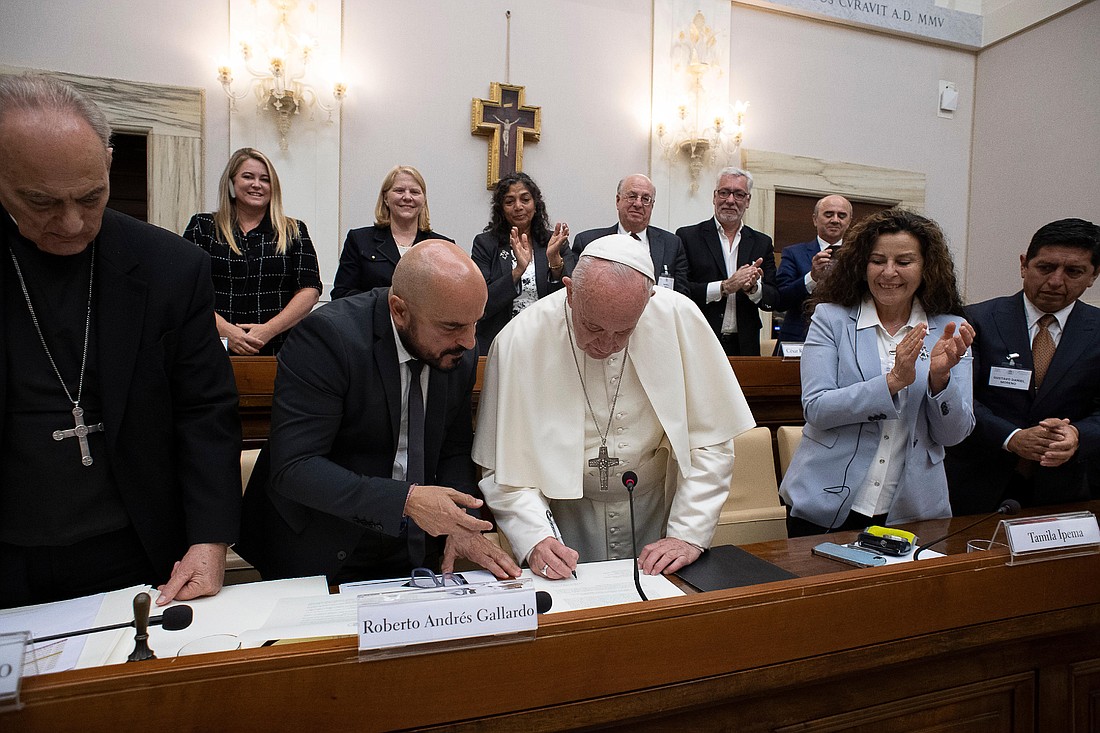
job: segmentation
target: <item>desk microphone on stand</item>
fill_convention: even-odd
[[[631,471],[625,471],[622,477],[622,481],[628,492],[630,512],[631,536],[633,558],[633,573],[635,586],[640,597],[643,601],[647,601],[648,599],[641,587],[639,572],[635,533],[635,515],[633,499],[633,491],[637,482],[638,478],[635,472]]]
[[[175,631],[187,628],[193,620],[193,609],[185,604],[167,608],[162,614],[150,617],[148,621],[148,625],[161,625],[165,631]],[[137,624],[133,621],[68,632],[32,639],[34,643],[52,641],[64,638],[129,627],[133,627]]]
[[[1015,515],[1020,511],[1021,507],[1020,503],[1013,499],[1006,499],[1000,505],[996,511],[973,522],[957,530],[935,540],[924,544],[917,548],[913,555],[913,560],[917,560],[920,553],[926,549],[988,520],[989,519],[998,515]]]

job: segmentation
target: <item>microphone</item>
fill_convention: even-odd
[[[1006,499],[1000,505],[996,511],[973,522],[957,530],[935,540],[924,544],[917,548],[913,555],[913,560],[917,560],[920,553],[926,549],[969,529],[998,515],[1006,515],[1010,516],[1015,515],[1020,511],[1021,507],[1020,503],[1013,499]]]
[[[550,592],[539,590],[535,592],[537,614],[541,614],[545,613],[551,609],[553,601]]]
[[[631,532],[631,538],[633,558],[633,573],[635,586],[642,601],[647,601],[648,599],[641,587],[639,572],[635,533],[635,513],[633,499],[633,491],[636,485],[638,478],[635,472],[631,471],[625,471],[622,476],[622,481],[628,492],[629,500]]]
[[[193,619],[193,608],[184,604],[167,608],[162,614],[150,617],[148,621],[148,625],[161,625],[165,631],[175,631],[185,629],[190,625]],[[32,639],[33,643],[45,642],[75,636],[136,626],[135,620],[128,622],[69,632],[38,638]]]

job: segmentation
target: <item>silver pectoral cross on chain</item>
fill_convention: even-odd
[[[621,462],[618,458],[609,457],[606,444],[602,444],[599,449],[598,457],[588,461],[588,466],[598,468],[600,476],[600,491],[607,491],[609,480],[609,468],[616,466]]]
[[[83,418],[84,410],[79,405],[75,405],[72,411],[74,418],[75,427],[71,429],[53,431],[53,438],[56,442],[71,437],[77,437],[81,453],[81,461],[84,466],[89,466],[93,464],[93,460],[90,454],[89,444],[87,436],[90,432],[104,432],[104,423],[100,423],[92,425],[86,425]]]

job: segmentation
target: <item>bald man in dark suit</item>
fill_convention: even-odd
[[[572,249],[579,258],[585,247],[595,239],[615,234],[624,234],[642,242],[650,251],[658,284],[668,286],[685,295],[689,295],[687,258],[680,238],[671,232],[649,225],[656,197],[656,189],[651,180],[643,174],[634,174],[621,179],[618,185],[615,198],[619,221],[610,227],[593,229],[582,232],[575,237]]]
[[[420,243],[400,259],[394,271],[392,286],[346,297],[313,312],[297,325],[280,353],[273,400],[271,438],[259,457],[245,495],[242,539],[236,550],[256,567],[265,579],[323,574],[333,583],[407,575],[418,565],[449,571],[457,557],[464,557],[502,577],[515,577],[520,570],[506,553],[479,534],[493,526],[471,514],[481,506],[470,451],[472,443],[471,392],[476,375],[475,326],[484,309],[488,289],[469,255],[449,241],[431,240]],[[421,395],[418,419],[411,398],[415,391]]]

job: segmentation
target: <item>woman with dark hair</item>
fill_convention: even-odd
[[[252,148],[241,148],[232,155],[219,180],[218,211],[193,215],[182,236],[203,248],[211,256],[211,270],[215,294],[215,317],[218,331],[233,355],[270,355],[276,353],[285,339],[285,333],[308,314],[319,299],[321,287],[316,253],[304,223],[286,216],[283,212],[279,179],[271,162],[263,153]]]
[[[452,240],[431,230],[426,183],[419,171],[411,166],[398,165],[391,169],[383,180],[374,211],[375,225],[350,230],[344,244],[331,295],[335,299],[390,285],[395,267],[400,258],[419,242],[431,239]]]
[[[951,516],[943,459],[946,446],[960,443],[973,429],[970,344],[975,332],[963,319],[952,259],[941,230],[933,221],[903,209],[890,209],[868,217],[852,228],[835,257],[831,274],[814,292],[814,309],[801,360],[802,400],[806,421],[802,439],[779,490],[789,509],[788,530],[791,537]]]
[[[494,189],[490,222],[474,240],[471,255],[485,278],[488,288],[488,298],[484,315],[477,326],[477,337],[480,354],[486,354],[493,340],[510,320],[528,305],[562,287],[562,278],[571,274],[576,258],[568,243],[568,226],[560,222],[551,230],[544,200],[537,184],[525,173],[519,172],[502,177]]]

